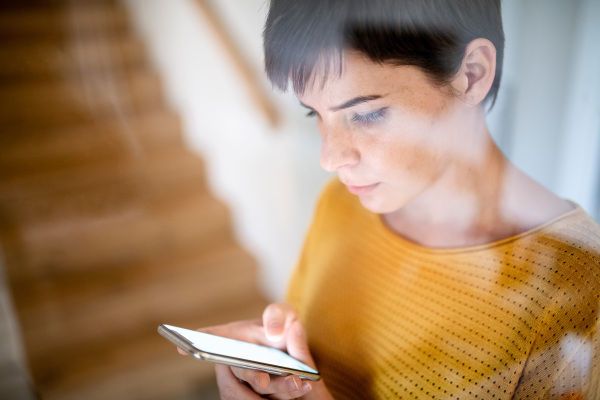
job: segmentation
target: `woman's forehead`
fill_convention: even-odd
[[[353,85],[357,83],[364,77],[370,74],[376,73],[376,70],[381,68],[381,64],[375,63],[370,60],[364,55],[357,52],[345,51],[339,56],[329,54],[321,55],[315,64],[305,85],[301,90],[294,90],[298,96],[303,95],[307,92],[311,92],[322,91],[335,86],[342,85]]]
[[[343,56],[339,61],[329,58],[320,60],[314,69],[303,91],[296,91],[297,97],[311,96],[320,92],[338,92],[362,90],[379,90],[387,87],[401,85],[419,78],[423,75],[417,67],[404,65],[394,65],[387,63],[380,63],[374,62],[364,55],[357,52],[345,52]]]
[[[388,63],[377,63],[360,54],[354,53],[347,53],[343,60],[343,67],[339,73],[332,73],[324,69],[316,69],[303,92],[295,94],[302,104],[311,108],[323,110],[333,110],[355,98],[387,99],[407,106],[411,103],[428,103],[442,101],[448,97],[447,91],[433,84],[428,77],[420,68],[410,65],[395,65]]]

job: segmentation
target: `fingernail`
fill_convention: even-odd
[[[295,378],[294,377],[290,377],[286,379],[286,386],[288,390],[290,392],[299,390],[300,388]]]
[[[278,334],[280,335],[283,330],[284,326],[283,325],[280,321],[270,321],[267,326],[269,333],[273,334]]]
[[[307,381],[304,381],[300,389],[301,392],[307,392],[311,390],[312,388],[311,384]]]
[[[273,321],[269,321],[266,327],[266,334],[268,339],[274,342],[278,342],[283,339],[284,329],[284,324],[278,320]]]

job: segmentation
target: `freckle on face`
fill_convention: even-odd
[[[345,145],[350,144],[360,155],[360,163],[339,171],[341,175],[354,183],[365,184],[379,182],[383,183],[372,195],[361,197],[364,207],[380,212],[400,207],[439,177],[445,167],[449,136],[448,131],[448,115],[453,113],[448,106],[450,97],[448,93],[432,85],[424,74],[415,67],[373,63],[359,56],[350,55],[345,59],[343,75],[338,78],[330,78],[322,88],[318,85],[309,90],[302,96],[301,101],[312,107],[324,117],[320,122],[329,129],[348,130],[347,126],[337,120],[335,115],[327,111],[330,107],[358,96],[378,95],[383,99],[379,102],[389,108],[385,122],[372,130],[355,128],[358,133],[348,132]]]

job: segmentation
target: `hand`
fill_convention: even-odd
[[[292,307],[286,304],[270,304],[263,313],[263,320],[243,321],[202,329],[203,332],[273,347],[286,351],[292,356],[314,368],[315,364],[309,352],[304,329]],[[283,376],[277,376],[254,370],[216,365],[217,381],[222,399],[245,399],[252,400],[267,397],[273,399],[290,399],[302,397],[308,399],[332,399],[322,381],[317,382],[303,381],[295,375]]]
[[[311,383],[303,382],[299,377],[292,375],[282,377],[269,374],[265,372],[241,368],[234,368],[222,365],[216,365],[217,381],[222,399],[259,399],[260,395],[275,399],[291,399],[300,397],[311,390]],[[290,306],[270,305],[265,311],[263,319],[267,325],[263,325],[260,320],[235,322],[225,325],[203,329],[204,332],[277,348],[284,351],[288,349],[285,341],[289,337],[294,343],[298,340],[291,330],[292,326],[301,326],[296,317],[295,313]],[[306,341],[301,336],[300,341]],[[265,327],[270,324],[270,329]]]

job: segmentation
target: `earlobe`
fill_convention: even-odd
[[[493,83],[495,75],[496,59],[496,50],[493,44],[487,39],[479,38],[469,43],[466,48],[465,53],[461,67],[456,79],[457,86],[454,87],[459,90],[460,97],[467,103],[473,105],[478,105],[485,99]]]

